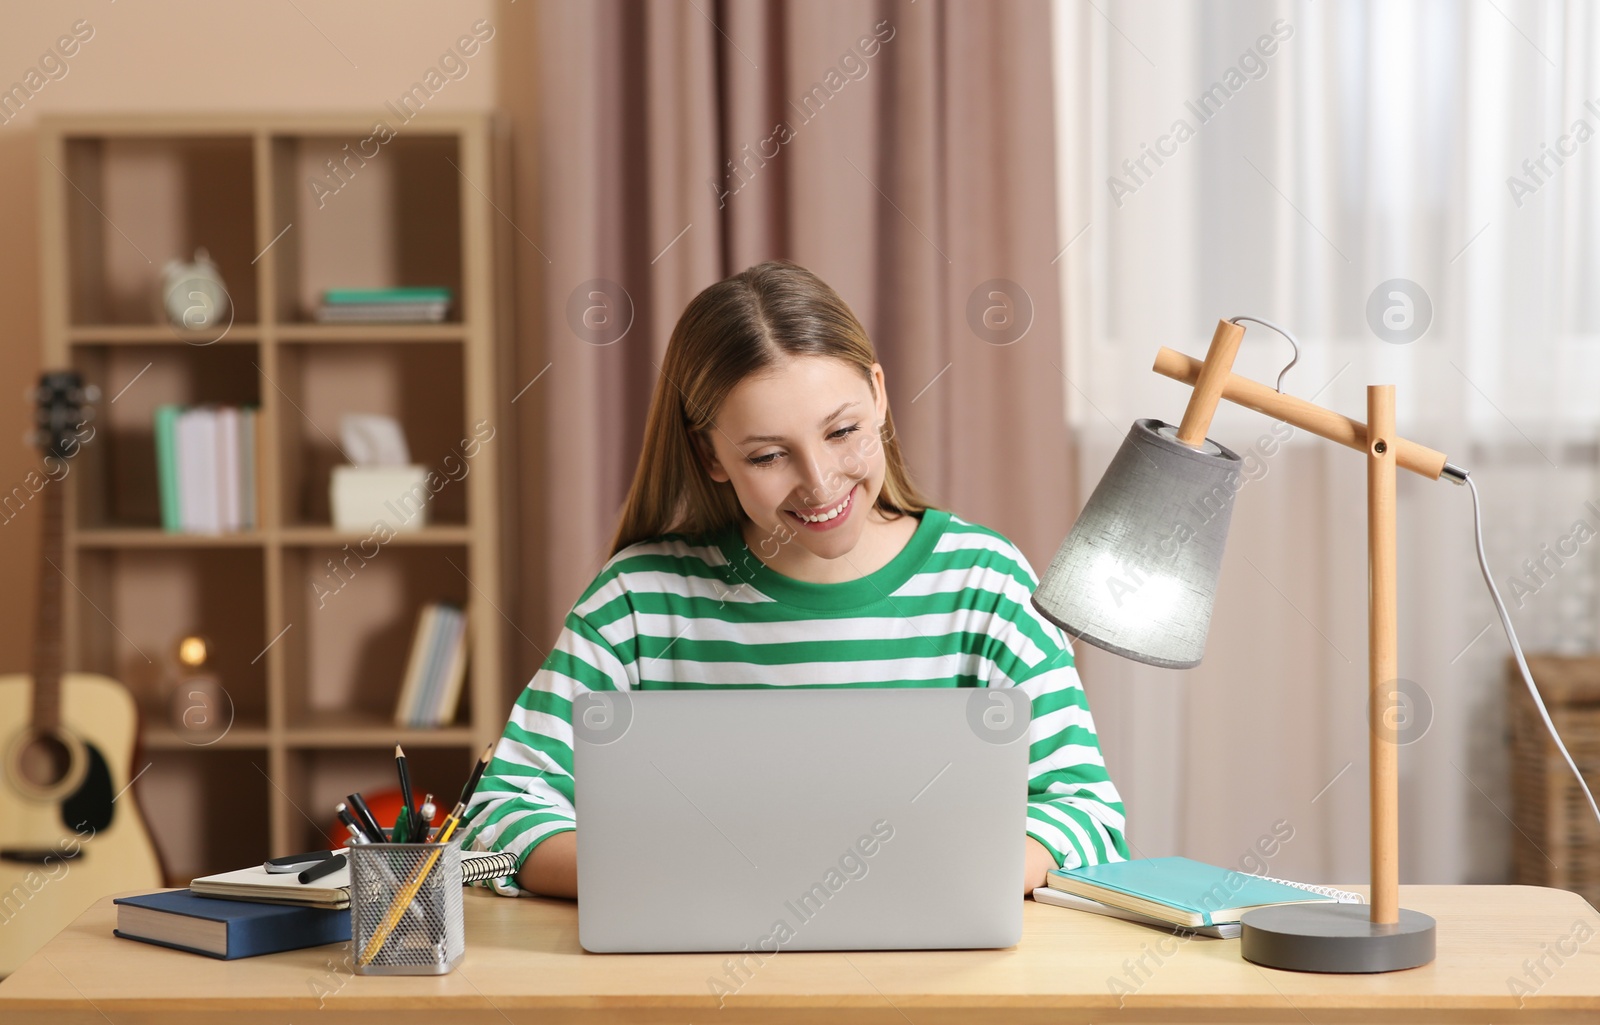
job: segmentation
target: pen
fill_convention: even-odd
[[[347,796],[347,802],[350,810],[356,817],[362,829],[372,842],[379,843],[386,842],[388,838],[359,793],[355,793]]]
[[[314,881],[332,873],[345,866],[348,858],[343,853],[326,859],[299,873],[297,877],[299,883],[306,884]]]
[[[347,805],[341,801],[336,807],[336,813],[347,829],[353,844],[364,844],[370,842],[369,838],[349,811]]]
[[[430,837],[432,821],[437,810],[433,794],[427,793],[418,814],[418,826],[416,834],[413,838],[413,842],[428,842]]]

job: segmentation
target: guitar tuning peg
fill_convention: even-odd
[[[80,417],[79,426],[92,421],[95,417],[96,411],[94,407],[87,405],[80,407],[79,413]]]
[[[31,431],[25,431],[22,438],[24,445],[30,448],[42,447],[44,440],[43,431],[33,430]]]
[[[82,390],[82,400],[91,403],[98,402],[101,392],[98,386],[94,384],[88,384]]]

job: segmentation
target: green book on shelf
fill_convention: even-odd
[[[182,531],[179,497],[179,488],[176,443],[176,426],[181,407],[173,404],[163,404],[156,409],[154,416],[154,437],[157,460],[158,483],[162,526],[165,531],[177,533]]]
[[[442,287],[399,287],[395,288],[349,288],[324,290],[323,303],[331,305],[381,303],[448,302],[452,296],[451,289]]]

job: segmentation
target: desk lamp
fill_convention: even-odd
[[[1201,662],[1235,492],[1242,484],[1239,455],[1205,436],[1219,400],[1226,399],[1366,454],[1368,503],[1371,898],[1367,906],[1330,903],[1289,905],[1252,910],[1242,917],[1241,955],[1269,967],[1325,972],[1383,972],[1421,966],[1435,959],[1435,919],[1398,905],[1396,468],[1466,484],[1467,472],[1447,462],[1445,455],[1395,435],[1393,385],[1369,385],[1365,424],[1232,373],[1232,363],[1245,330],[1238,321],[1251,320],[1293,337],[1272,323],[1244,317],[1219,322],[1203,363],[1163,347],[1152,369],[1193,387],[1179,427],[1148,419],[1137,420],[1054,559],[1031,599],[1038,611],[1069,634],[1127,658],[1166,668],[1189,668]]]

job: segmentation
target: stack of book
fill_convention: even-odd
[[[204,406],[188,408],[168,404],[156,408],[154,430],[162,525],[167,532],[207,534],[253,530],[257,525],[256,477],[258,414],[254,407]]]
[[[395,712],[395,724],[404,727],[436,727],[445,725],[454,720],[465,674],[467,635],[465,614],[459,607],[446,603],[430,603],[420,613],[409,660]]]
[[[232,959],[351,940],[350,869],[346,866],[313,881],[301,882],[296,873],[269,873],[263,864],[248,868],[194,879],[189,889],[115,898],[118,909],[115,936],[222,959]],[[516,871],[516,856],[506,853],[463,851],[461,856],[463,883],[508,877]]]
[[[1295,903],[1320,902],[1363,903],[1359,893],[1238,872],[1177,856],[1106,863],[1079,868],[1053,869],[1047,873],[1047,885],[1031,891],[1035,901],[1216,938],[1237,938],[1241,932],[1240,917],[1253,908]]]
[[[317,321],[325,323],[350,322],[442,322],[447,316],[452,296],[450,289],[440,287],[407,288],[349,289],[324,290],[322,302],[316,313]]]

